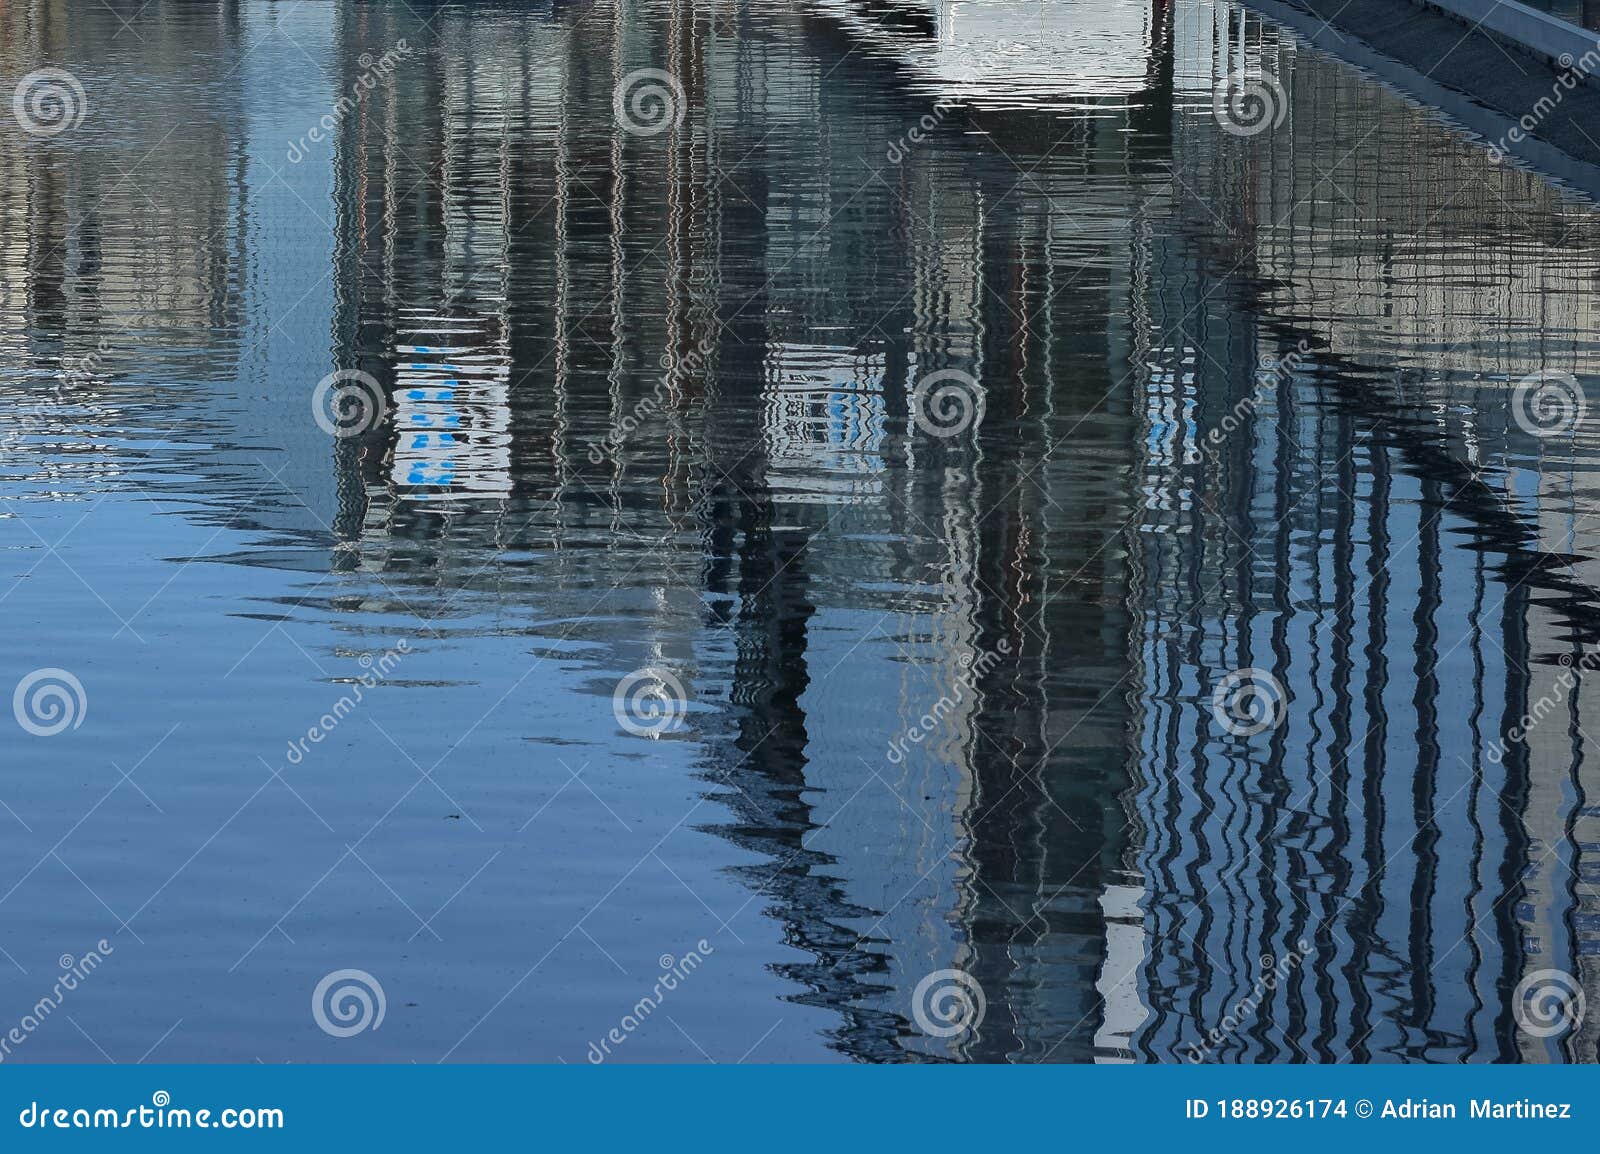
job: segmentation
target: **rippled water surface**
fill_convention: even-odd
[[[1532,372],[1577,393],[1598,381],[1596,210],[1405,97],[1228,1],[886,4],[788,0],[434,4],[28,0],[0,8],[0,81],[60,67],[83,86],[69,129],[49,136],[0,118],[0,684],[20,691],[0,744],[0,1027],[20,1021],[80,957],[101,960],[6,1060],[383,1061],[1180,1060],[1594,1061],[1597,1021],[1553,1032],[1524,1028],[1529,981],[1600,999],[1600,813],[1593,650],[1600,637],[1595,424],[1517,410]],[[1240,68],[1282,84],[1282,121],[1242,135],[1213,114],[1213,84]],[[383,1020],[344,1038],[316,990],[343,969],[383,991]]]

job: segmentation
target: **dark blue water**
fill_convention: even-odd
[[[1506,162],[1448,121],[1230,2],[899,5],[878,13],[840,3],[85,3],[54,0],[0,9],[0,77],[8,94],[45,67],[57,104],[0,115],[0,691],[19,692],[0,739],[0,1025],[5,1061],[1337,1061],[1595,1060],[1600,948],[1594,646],[1600,638],[1595,425],[1574,404],[1596,380],[1599,219],[1591,202]],[[1280,85],[1267,126],[1243,132],[1213,105],[1218,80],[1239,71]]]

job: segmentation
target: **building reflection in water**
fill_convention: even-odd
[[[327,492],[336,566],[370,571],[441,619],[465,603],[531,601],[575,619],[605,586],[620,583],[618,616],[581,634],[606,668],[657,662],[683,671],[718,708],[696,718],[716,834],[761,857],[744,871],[752,901],[807,960],[779,964],[796,1000],[834,1012],[830,1044],[856,1059],[1181,1061],[1244,1002],[1253,1008],[1211,1060],[1594,1060],[1595,1026],[1546,1042],[1517,1032],[1509,999],[1525,974],[1563,968],[1600,1004],[1600,877],[1585,707],[1600,707],[1590,671],[1526,743],[1497,743],[1600,637],[1587,505],[1594,437],[1537,442],[1506,417],[1507,382],[1540,368],[1594,374],[1593,209],[1485,153],[1422,109],[1224,3],[1194,0],[1122,8],[1091,59],[1030,66],[975,4],[943,3],[894,22],[843,1],[810,13],[761,3],[667,5],[433,12],[348,4],[330,16],[348,91],[360,59],[407,39],[430,48],[341,122],[329,152],[335,357],[384,383],[389,420],[360,439],[312,443],[293,467]],[[104,247],[111,205],[0,152],[0,212],[30,229],[0,231],[0,278],[71,340],[94,334],[96,299],[137,294],[152,246]],[[1275,132],[1245,139],[1221,132],[1210,110],[1216,77],[1265,66],[1285,85],[1292,113]],[[214,330],[250,262],[220,244],[151,309]],[[1247,738],[1220,731],[1210,701],[1227,672],[1270,669],[1290,701],[1283,725]],[[925,975],[953,967],[978,979],[988,1007],[976,1030],[944,1040],[916,1028],[912,994]],[[636,67],[669,68],[686,95],[683,121],[648,139],[615,126],[613,87]],[[952,367],[981,382],[985,417],[969,436],[931,437],[910,416],[919,378]],[[210,168],[184,185],[191,231],[206,237],[246,213],[221,116]],[[891,162],[887,150],[943,94],[942,128]],[[20,328],[0,342],[46,372],[65,350],[31,347]],[[1288,977],[1261,993],[1261,966],[1294,956]]]
[[[181,379],[230,369],[238,351],[209,341],[213,328],[241,323],[238,294],[249,265],[242,243],[248,213],[238,141],[245,115],[239,91],[223,82],[227,61],[242,36],[235,1],[218,4],[210,56],[203,57],[181,36],[157,28],[143,48],[156,73],[188,68],[188,92],[150,85],[124,94],[118,132],[104,132],[69,168],[55,152],[20,132],[7,87],[5,133],[0,142],[0,362],[8,371],[0,386],[9,417],[3,443],[18,475],[40,482],[40,488],[112,485],[121,471],[106,442],[80,436],[76,428],[116,424],[132,412],[178,398],[184,391],[165,379],[133,391],[115,389],[130,341],[154,333],[153,358]],[[96,32],[79,27],[66,0],[34,0],[0,7],[0,68],[19,81],[31,62],[79,58],[100,50]],[[170,139],[170,127],[196,91],[214,96],[213,114],[181,143]],[[186,187],[184,196],[149,199],[158,182],[132,172],[149,159]]]

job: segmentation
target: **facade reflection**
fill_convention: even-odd
[[[572,30],[520,14],[505,28],[440,21],[448,44],[347,126],[338,140],[338,249],[356,287],[340,305],[347,352],[393,387],[393,423],[340,456],[352,537],[369,557],[425,559],[431,580],[468,580],[481,549],[611,530],[699,544],[661,557],[645,637],[654,657],[728,679],[728,714],[706,738],[707,778],[734,815],[723,834],[770,857],[751,889],[814,962],[784,968],[805,1001],[842,1013],[834,1044],[852,1056],[1002,1060],[1181,1060],[1256,989],[1263,957],[1308,956],[1210,1058],[1579,1058],[1519,1039],[1505,1006],[1519,977],[1554,963],[1589,977],[1580,868],[1581,757],[1555,725],[1493,765],[1483,755],[1590,615],[1548,560],[1572,490],[1515,488],[1525,443],[1493,403],[1501,380],[1548,364],[1589,371],[1592,301],[1551,221],[1591,230],[1584,208],[1483,156],[1417,109],[1224,5],[1150,11],[1124,60],[1031,92],[1043,108],[1083,105],[1038,146],[1007,75],[980,89],[935,64],[985,50],[948,11],[934,29],[788,16],[785,38],[868,46],[862,60],[777,56],[708,9],[676,5],[654,22],[597,13]],[[1215,76],[1264,65],[1285,80],[1297,115],[1269,139],[1234,141],[1207,114]],[[686,89],[685,121],[648,146],[605,124],[614,82],[631,68],[665,60]],[[917,378],[960,365],[987,386],[981,437],[947,445],[920,435],[907,414]],[[1268,741],[1217,733],[1209,693],[1228,669],[1271,668],[1297,706]],[[1004,157],[940,136],[861,187],[861,158],[876,159],[943,84],[956,86],[970,127],[1002,134]],[[972,972],[989,997],[982,1027],[951,1044],[921,1036],[909,1012],[918,980],[950,966]],[[1217,454],[1200,442],[1294,348],[1311,349]],[[666,380],[654,421],[597,468],[581,454]],[[406,18],[354,8],[340,32],[370,54],[409,34]],[[943,701],[934,737],[891,756],[891,740]],[[1334,112],[1354,98],[1380,131],[1360,141]],[[1167,133],[1126,134],[1170,91]],[[1329,148],[1340,154],[1339,193],[1318,194]],[[726,637],[736,658],[716,669],[706,637]],[[844,114],[867,90],[882,112]],[[1544,232],[1517,226],[1534,203]]]
[[[1180,1061],[1204,1047],[1210,1060],[1595,1060],[1596,1026],[1547,1042],[1518,1032],[1509,1005],[1519,980],[1550,967],[1571,971],[1600,1006],[1596,762],[1581,724],[1600,674],[1583,663],[1600,639],[1588,477],[1600,437],[1536,441],[1506,415],[1509,383],[1542,368],[1596,377],[1593,208],[1486,154],[1429,113],[1229,4],[1199,0],[1120,7],[1079,69],[1007,50],[1009,19],[974,4],[781,6],[680,1],[567,13],[561,5],[451,10],[341,4],[326,17],[339,92],[400,39],[429,46],[359,104],[308,170],[331,189],[327,311],[332,359],[382,382],[388,419],[360,438],[320,441],[258,396],[207,415],[218,473],[254,438],[274,441],[300,507],[257,511],[259,523],[328,539],[331,570],[381,575],[386,606],[445,630],[466,605],[571,622],[594,668],[669,665],[712,702],[695,735],[716,836],[762,858],[740,871],[754,906],[806,961],[774,963],[796,1001],[836,1012],[829,1045],[862,1060]],[[67,182],[41,153],[0,149],[0,347],[26,374],[52,374],[116,324],[159,328],[162,355],[207,380],[242,372],[237,334],[253,334],[244,289],[303,275],[245,255],[261,192],[245,175],[257,153],[244,108],[224,102],[161,211],[162,243],[133,243],[147,221],[137,199],[105,197],[115,167]],[[1210,108],[1215,79],[1241,68],[1273,71],[1293,112],[1273,133],[1244,139],[1220,131]],[[1292,703],[1282,726],[1249,738],[1220,731],[1210,701],[1224,674],[1269,669]],[[981,1026],[950,1041],[919,1031],[911,1005],[919,981],[951,967],[972,973],[988,998]],[[644,66],[671,69],[686,97],[682,122],[649,139],[628,135],[611,112],[615,84]],[[980,381],[986,412],[973,434],[937,439],[911,419],[919,379],[955,367]],[[38,3],[0,16],[32,38],[71,35]],[[220,70],[242,58],[232,4],[222,7],[212,47]],[[891,148],[942,97],[940,128],[892,159]],[[1543,699],[1560,698],[1526,742],[1499,743]],[[107,381],[85,380],[71,403],[117,404]],[[1289,976],[1261,994],[1261,970],[1294,955]],[[1249,1003],[1245,1024],[1214,1045],[1206,1035]]]

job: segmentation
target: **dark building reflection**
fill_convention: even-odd
[[[1417,109],[1222,5],[1153,6],[1079,76],[1010,69],[988,30],[934,9],[929,28],[844,5],[820,18],[684,2],[633,20],[600,9],[570,27],[523,14],[437,22],[441,44],[341,127],[335,164],[345,352],[393,390],[393,423],[340,449],[341,525],[357,563],[445,591],[485,586],[484,557],[541,550],[540,580],[580,581],[597,533],[635,541],[630,642],[727,694],[705,737],[707,786],[731,814],[718,832],[770,859],[747,873],[754,900],[813,961],[785,967],[800,1000],[838,1009],[837,1047],[862,1059],[1181,1060],[1247,998],[1255,1008],[1209,1059],[1543,1059],[1560,1055],[1519,1035],[1507,1005],[1522,975],[1552,965],[1593,981],[1591,901],[1581,891],[1584,744],[1554,724],[1493,762],[1486,753],[1596,625],[1569,530],[1576,490],[1520,465],[1532,446],[1504,417],[1503,381],[1545,364],[1586,371],[1593,357],[1590,297],[1557,238],[1519,225],[1519,205],[1562,216],[1556,194],[1523,173],[1499,168]],[[1284,81],[1295,114],[1272,136],[1221,135],[1208,107],[1217,76],[1265,65]],[[1294,704],[1283,727],[1246,741],[1219,732],[1208,705],[1219,677],[1246,666],[1273,670]],[[987,387],[979,435],[941,443],[915,429],[908,396],[922,373],[954,365]],[[668,67],[684,86],[684,121],[648,141],[603,131],[616,81],[642,66]],[[989,999],[982,1025],[950,1043],[918,1032],[910,1004],[919,979],[945,967],[971,972]],[[340,33],[372,56],[418,29],[405,14],[352,6]],[[948,91],[960,126],[887,163],[885,147]],[[597,460],[586,452],[650,396],[645,431]],[[890,741],[942,700],[936,737],[891,757]],[[1218,447],[1204,437],[1257,390],[1266,398]],[[1293,972],[1260,997],[1263,957]],[[495,589],[535,578],[493,567]],[[1560,1054],[1593,1057],[1587,1033]],[[949,700],[976,657],[982,675]]]
[[[1241,1029],[1208,1053],[1213,1060],[1595,1060],[1592,1033],[1549,1042],[1518,1028],[1510,1006],[1519,980],[1550,967],[1573,974],[1593,997],[1591,896],[1583,879],[1586,754],[1576,715],[1543,724],[1526,744],[1501,743],[1571,662],[1592,650],[1595,619],[1584,544],[1572,538],[1573,488],[1528,488],[1529,456],[1589,455],[1582,439],[1540,445],[1509,420],[1507,381],[1542,368],[1592,373],[1591,286],[1563,255],[1572,238],[1525,225],[1530,201],[1587,236],[1587,214],[1517,171],[1497,169],[1385,89],[1360,86],[1350,72],[1220,12],[1215,34],[1192,42],[1228,45],[1228,69],[1260,60],[1285,82],[1294,116],[1264,143],[1224,142],[1202,121],[1185,122],[1173,145],[1186,179],[1166,253],[1159,327],[1183,338],[1153,351],[1147,484],[1159,515],[1146,520],[1143,643],[1146,685],[1145,786],[1133,796],[1149,824],[1142,856],[1150,948],[1142,979],[1150,1012],[1138,1046],[1151,1059],[1180,1057],[1259,990],[1262,963],[1311,947]],[[1227,738],[1196,704],[1228,669],[1272,669],[1293,702],[1281,727],[1246,741]],[[1202,440],[1250,391],[1254,375],[1266,398],[1247,430],[1208,452]],[[1341,156],[1336,172],[1307,160],[1311,140]],[[1342,255],[1344,236],[1385,238],[1382,247]],[[1179,73],[1207,74],[1180,54]]]

